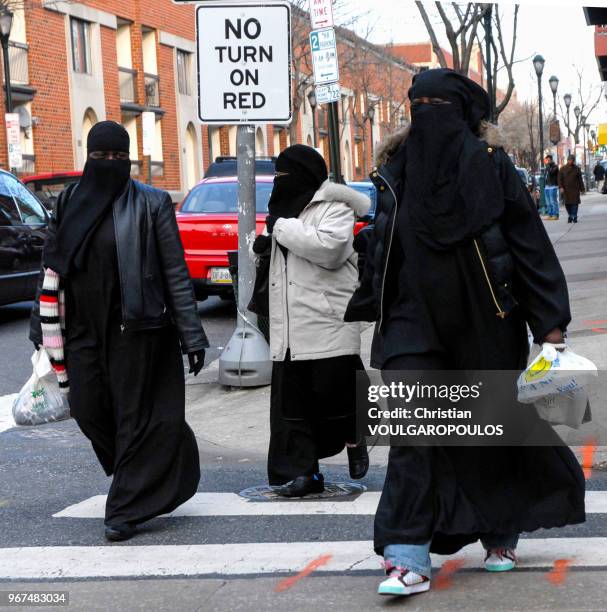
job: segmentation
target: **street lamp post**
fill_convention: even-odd
[[[557,108],[556,103],[559,79],[554,75],[549,78],[549,83],[553,96],[553,121],[558,123],[557,114]],[[559,141],[555,142],[551,140],[551,142],[555,145],[556,149],[556,164],[559,165]]]
[[[6,100],[6,113],[12,113],[14,109],[13,105],[12,96],[10,68],[9,47],[9,41],[13,20],[13,14],[5,5],[0,12],[0,36],[3,53]],[[11,168],[11,172],[15,174],[17,170],[16,168]]]
[[[369,105],[367,112],[367,117],[369,121],[370,125],[371,150],[371,155],[372,165],[374,164],[375,156],[375,147],[373,129],[374,125],[375,109],[375,105]]]
[[[541,80],[545,63],[545,59],[539,54],[532,59],[538,82],[538,106],[539,124],[540,146],[540,207],[542,212],[545,212],[545,188],[544,165],[543,156],[544,158],[544,132],[543,127],[542,98],[542,93]]]
[[[6,98],[6,113],[13,113],[13,107],[11,85],[9,53],[9,41],[13,20],[13,13],[5,7],[0,12],[0,36],[3,52]]]
[[[587,117],[581,114],[580,119],[581,125],[583,129],[583,159],[584,175],[586,183],[586,189],[589,190],[589,180],[588,163],[587,140],[587,129],[589,128],[589,124],[586,123]]]
[[[570,108],[572,100],[572,95],[568,93],[563,96],[563,97],[566,108],[567,116],[567,123],[568,141],[570,145],[570,138],[572,133],[570,127]],[[571,150],[569,147],[567,155],[571,155]]]
[[[580,118],[581,110],[578,105],[574,109],[574,114],[576,118],[576,130],[574,134],[575,144],[579,144],[579,136]]]
[[[308,95],[308,99],[312,112],[313,136],[313,144],[314,148],[318,148],[317,129],[317,116],[316,118],[317,99],[313,88]]]

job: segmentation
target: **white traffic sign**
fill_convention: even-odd
[[[317,30],[323,28],[332,27],[334,24],[332,4],[332,0],[309,0],[309,8],[312,30]]]
[[[341,97],[341,89],[339,83],[332,83],[327,85],[320,85],[315,88],[315,92],[316,98],[318,104],[326,104],[339,101]]]
[[[204,123],[236,124],[242,123],[290,124],[292,114],[291,95],[291,17],[290,6],[286,1],[258,4],[219,3],[199,5],[196,11],[198,62],[199,119]]]
[[[315,30],[310,33],[310,43],[311,49],[315,83],[318,85],[339,81],[339,76],[338,61],[335,31],[332,27],[319,30]]]
[[[154,112],[142,112],[142,132],[143,156],[149,156],[153,155],[155,146],[156,126],[156,116]]]
[[[9,168],[21,169],[23,165],[23,160],[20,136],[20,119],[18,113],[5,113],[5,121],[7,137]]]

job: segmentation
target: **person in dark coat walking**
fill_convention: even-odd
[[[376,321],[371,366],[383,370],[385,379],[400,371],[495,370],[520,371],[526,367],[529,349],[525,324],[529,324],[536,342],[560,343],[571,317],[565,276],[532,200],[487,120],[490,106],[487,93],[470,79],[445,68],[417,74],[408,95],[412,102],[412,127],[391,139],[380,153],[379,167],[370,175],[379,192],[374,235],[370,238],[362,281],[349,305],[345,320]],[[466,544],[481,540],[486,550],[485,567],[492,572],[512,569],[516,562],[515,550],[520,532],[584,522],[584,477],[574,454],[567,447],[409,446],[392,446],[384,487],[375,519],[375,552],[384,556],[388,577],[380,586],[379,594],[404,595],[429,590],[431,565],[429,553],[453,554]],[[550,428],[532,412],[526,411],[536,426]]]
[[[90,441],[105,473],[113,478],[106,503],[105,534],[108,541],[126,540],[134,535],[137,524],[173,510],[196,493],[200,476],[199,454],[195,436],[185,420],[185,391],[182,352],[188,355],[191,373],[197,374],[203,366],[207,341],[200,320],[169,194],[130,179],[129,134],[117,123],[107,121],[96,124],[88,135],[88,157],[81,180],[60,195],[50,223],[43,258],[41,284],[31,318],[30,340],[56,352],[61,343],[65,361],[54,366],[68,372],[70,412]],[[47,335],[47,328],[58,321],[49,320],[47,304],[59,295],[65,323],[64,334]],[[49,290],[48,277],[59,277],[59,290]]]
[[[568,215],[568,223],[578,223],[578,209],[581,202],[581,194],[585,193],[585,187],[580,167],[575,164],[575,155],[569,155],[567,162],[561,169],[559,173],[559,185],[560,191],[563,196]]]
[[[597,162],[597,163],[593,171],[594,176],[596,181],[597,191],[601,192],[604,187],[603,182],[605,179],[605,171],[604,167],[601,162]]]

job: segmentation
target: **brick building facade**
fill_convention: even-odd
[[[156,146],[150,159],[154,184],[172,192],[177,200],[200,178],[209,162],[218,155],[235,155],[236,126],[200,126],[197,116],[194,6],[175,4],[170,0],[86,0],[78,1],[38,0],[15,12],[10,44],[11,86],[16,111],[20,114],[24,164],[20,175],[81,169],[86,159],[86,134],[97,121],[111,119],[122,123],[131,134],[133,175],[143,181],[148,175],[148,160],[143,156],[141,112],[152,111],[156,114]],[[405,120],[408,113],[404,101],[415,67],[344,30],[339,30],[343,96],[340,108],[343,169],[347,179],[362,179],[368,173],[376,143]],[[258,155],[275,155],[292,141],[318,145],[328,155],[326,121],[322,107],[313,115],[307,95],[313,86],[307,69],[307,89],[302,90],[293,127],[258,126],[256,139]],[[0,166],[7,167],[6,135],[0,128]],[[360,77],[365,71],[373,73],[368,79]],[[360,54],[371,59],[361,64]]]

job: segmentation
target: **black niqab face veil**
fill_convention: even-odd
[[[487,93],[478,85],[466,77],[448,69],[427,70],[414,78],[409,94],[412,104],[411,130],[406,142],[405,199],[411,224],[417,236],[430,247],[437,249],[448,249],[477,236],[500,216],[504,205],[502,188],[486,145],[478,136],[481,121],[487,119],[489,114],[489,99]]]
[[[327,167],[323,157],[314,149],[306,145],[296,144],[285,149],[278,157],[276,163],[276,175],[268,209],[271,215],[288,218],[297,217],[310,202],[322,184],[328,177]]]
[[[129,182],[131,166],[130,159],[94,159],[89,157],[84,168],[83,175],[64,208],[54,237],[47,240],[44,256],[44,265],[51,268],[63,276],[67,276],[72,268],[82,269],[88,240],[110,209],[113,203],[124,190]],[[96,151],[122,153],[130,153],[130,139],[127,131],[120,125],[111,121],[103,121],[93,126],[88,135],[87,146],[89,154]]]

